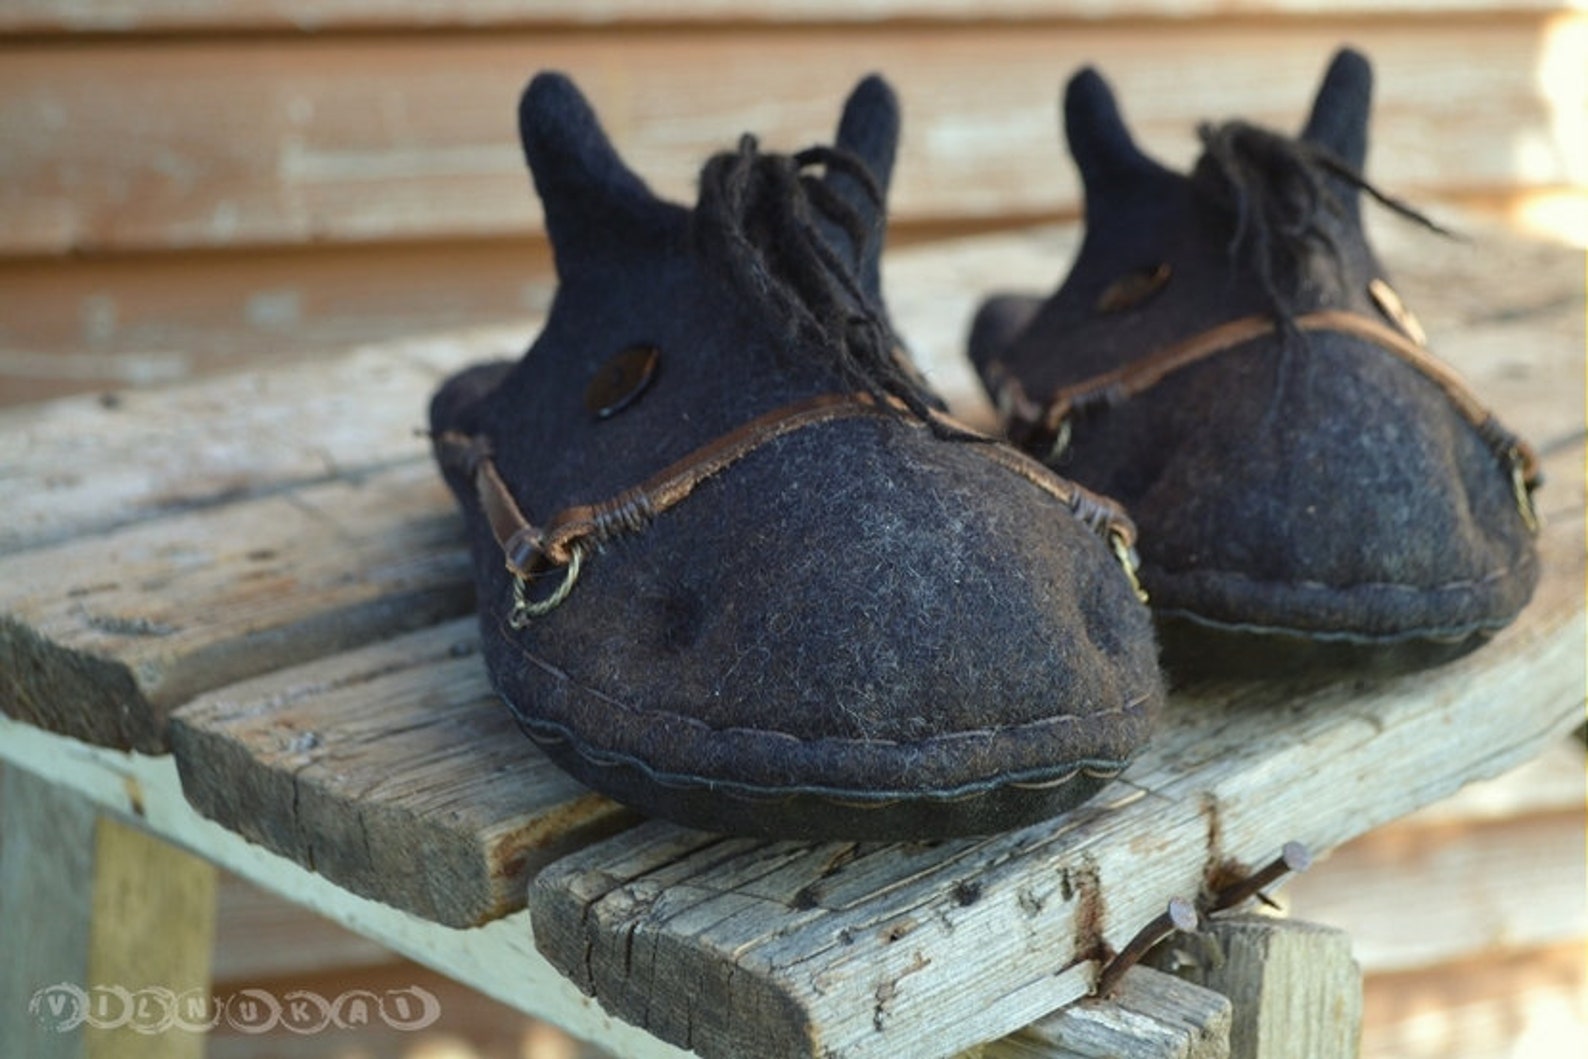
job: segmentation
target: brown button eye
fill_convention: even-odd
[[[638,344],[627,348],[610,358],[596,373],[588,385],[584,395],[584,403],[587,410],[598,419],[609,418],[628,407],[642,395],[655,376],[659,360],[659,351],[654,345]]]
[[[1396,325],[1419,346],[1427,346],[1427,336],[1419,320],[1405,305],[1389,283],[1381,278],[1375,278],[1369,283],[1368,290],[1373,301],[1386,318]]]
[[[1095,305],[1096,311],[1103,313],[1119,312],[1141,304],[1157,293],[1170,280],[1171,268],[1166,262],[1156,265],[1131,271],[1117,279],[1102,292]]]

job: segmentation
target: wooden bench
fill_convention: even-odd
[[[1121,1026],[1138,1026],[1138,1055],[1230,1055],[1230,1008],[1142,971],[1110,1006],[1087,1001],[1102,962],[1177,897],[1195,899],[1213,877],[1256,867],[1294,840],[1319,853],[1538,755],[1583,718],[1584,664],[1582,256],[1487,230],[1452,244],[1390,226],[1378,233],[1382,253],[1443,354],[1544,454],[1544,579],[1523,618],[1475,654],[1435,670],[1399,677],[1205,684],[1178,690],[1151,749],[1092,804],[1046,825],[990,838],[904,845],[770,842],[718,837],[643,819],[564,778],[519,734],[490,692],[478,656],[461,528],[417,433],[429,391],[457,365],[519,350],[534,327],[419,339],[165,389],[74,398],[0,415],[6,517],[0,531],[0,883],[0,932],[20,954],[0,970],[0,1054],[134,1054],[130,1037],[111,1048],[14,1019],[41,985],[57,981],[202,981],[206,865],[218,864],[505,1002],[626,1055],[950,1056],[1037,1024],[986,1055],[1105,1055]],[[938,387],[969,417],[988,415],[958,352],[972,304],[992,284],[1050,285],[1077,243],[1073,227],[897,252],[887,268],[895,315]],[[1244,921],[1218,927],[1228,948],[1249,928],[1273,970],[1295,937]],[[1256,1025],[1246,996],[1234,1019]]]

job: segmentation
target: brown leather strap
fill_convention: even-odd
[[[1079,414],[1125,401],[1146,391],[1173,373],[1277,331],[1278,323],[1269,317],[1254,315],[1231,320],[1167,346],[1122,367],[1058,390],[1044,406],[1028,398],[1018,381],[994,364],[999,407],[1009,424],[1009,433],[1024,445],[1051,443],[1050,460],[1060,454],[1068,443],[1070,419]],[[1399,357],[1439,387],[1462,417],[1473,427],[1511,474],[1518,507],[1530,528],[1537,528],[1537,515],[1530,496],[1543,481],[1537,454],[1529,445],[1498,422],[1457,373],[1408,336],[1370,317],[1346,310],[1322,310],[1298,316],[1293,323],[1301,331],[1330,331],[1360,337]]]
[[[806,427],[843,418],[864,416],[891,417],[903,406],[885,408],[866,394],[824,394],[786,405],[755,418],[666,467],[639,484],[605,500],[569,506],[538,527],[525,514],[498,473],[488,438],[446,431],[434,437],[442,460],[469,475],[509,571],[521,581],[549,566],[565,567],[577,562],[588,548],[621,534],[641,531],[653,518],[686,499],[697,486],[769,442]],[[1135,527],[1118,506],[1053,473],[1039,462],[940,413],[932,413],[938,423],[973,443],[988,459],[1057,498],[1111,545],[1133,581]],[[898,416],[899,421],[926,427],[919,418]]]

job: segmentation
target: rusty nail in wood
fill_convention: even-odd
[[[1210,904],[1210,911],[1218,911],[1231,908],[1254,896],[1261,897],[1263,890],[1289,873],[1305,871],[1311,866],[1312,856],[1306,846],[1299,842],[1289,841],[1282,848],[1281,855],[1272,862],[1247,878],[1224,888],[1215,894]]]
[[[1111,994],[1126,971],[1143,957],[1149,949],[1175,931],[1194,931],[1200,922],[1197,911],[1191,902],[1178,897],[1170,900],[1165,911],[1145,925],[1131,940],[1122,951],[1104,967],[1099,977],[1095,996],[1106,997]]]

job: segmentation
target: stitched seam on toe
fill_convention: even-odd
[[[1381,581],[1358,582],[1348,585],[1338,585],[1306,579],[1295,581],[1260,579],[1239,571],[1203,568],[1187,568],[1176,570],[1145,564],[1142,572],[1148,576],[1179,578],[1198,576],[1223,578],[1242,581],[1256,586],[1340,593],[1383,590],[1417,594],[1427,594],[1460,591],[1483,587],[1506,579],[1525,567],[1534,565],[1531,555],[1525,557],[1521,567],[1504,567],[1478,578],[1458,579],[1430,586],[1422,586],[1403,582]]]
[[[922,798],[951,801],[1036,782],[1042,777],[1054,786],[1067,785],[1083,777],[1112,780],[1129,766],[1129,759],[1082,758],[1065,761],[1055,766],[981,778],[946,787],[878,790],[815,784],[768,784],[659,769],[632,753],[591,747],[560,722],[540,720],[525,723],[531,738],[564,741],[583,761],[600,768],[625,767],[635,769],[660,786],[676,789],[709,786],[713,791],[762,798],[782,798],[809,794],[829,800],[852,800],[872,803],[868,809]],[[535,728],[556,730],[537,734]]]
[[[500,618],[493,617],[505,643],[543,672],[597,698],[604,703],[641,719],[664,719],[715,735],[741,734],[774,739],[797,745],[815,745],[920,748],[1008,734],[1031,734],[1063,724],[1143,712],[1152,694],[1144,693],[1119,706],[1089,714],[1059,714],[1023,724],[952,732],[912,742],[894,740],[836,737],[806,738],[779,731],[756,728],[730,727],[716,728],[697,718],[671,711],[637,707],[575,680],[567,672],[534,654],[516,642]]]

